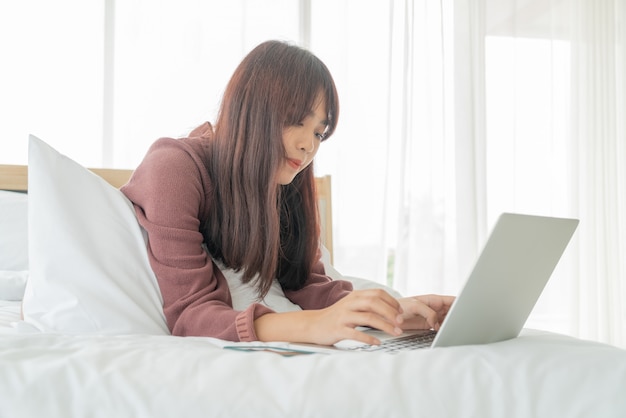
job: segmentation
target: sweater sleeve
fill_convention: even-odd
[[[212,191],[208,174],[196,149],[186,141],[164,138],[155,142],[129,181],[121,190],[133,202],[138,220],[148,235],[148,253],[151,266],[156,275],[163,298],[163,308],[169,329],[176,336],[208,336],[233,341],[252,341],[257,339],[254,328],[254,320],[264,314],[272,311],[263,305],[253,304],[243,311],[234,311],[226,279],[203,248],[203,236],[200,230],[202,221],[207,215],[207,199],[211,198]]]

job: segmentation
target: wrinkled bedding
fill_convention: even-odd
[[[489,345],[426,349],[394,355],[379,353],[308,354],[289,357],[269,352],[242,352],[221,348],[226,342],[209,338],[137,335],[113,336],[73,336],[41,333],[19,321],[19,303],[4,301],[0,307],[0,417],[197,417],[215,416],[234,417],[414,417],[418,416],[473,417],[622,417],[626,416],[626,351],[610,346],[550,333],[525,330],[519,338]]]

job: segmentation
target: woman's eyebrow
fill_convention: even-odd
[[[326,127],[330,124],[329,119],[326,118],[319,121],[318,124],[319,125]],[[316,116],[313,110],[311,110],[305,115],[305,119],[307,117],[315,118]]]

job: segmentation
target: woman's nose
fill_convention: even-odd
[[[314,142],[314,138],[309,139],[306,136],[302,137],[299,143],[299,148],[303,151],[307,153],[311,153],[313,152],[315,147]]]

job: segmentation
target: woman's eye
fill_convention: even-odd
[[[323,141],[327,139],[328,134],[329,130],[329,126],[327,124],[323,132],[321,133],[316,132],[315,135],[320,141]]]

